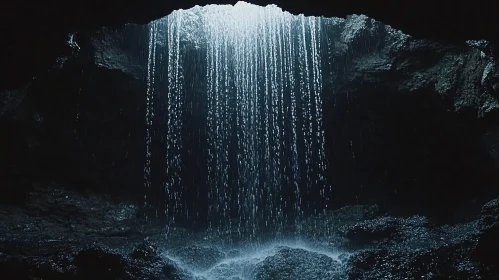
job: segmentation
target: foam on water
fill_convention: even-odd
[[[306,242],[294,240],[287,240],[289,241],[276,242],[259,245],[249,245],[236,248],[231,247],[219,248],[217,249],[224,253],[227,257],[218,262],[208,269],[201,269],[194,264],[187,264],[174,254],[167,252],[162,256],[173,261],[194,276],[200,279],[212,280],[225,279],[233,279],[250,280],[255,278],[255,271],[258,265],[262,263],[267,258],[275,255],[281,250],[286,248],[293,249],[299,249],[326,256],[336,261],[341,263],[339,256],[345,253],[340,251],[328,251]]]

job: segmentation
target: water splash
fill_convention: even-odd
[[[202,279],[255,279],[256,272],[265,260],[278,254],[283,250],[294,250],[303,252],[304,255],[311,254],[315,254],[319,257],[327,257],[338,263],[343,263],[339,256],[344,255],[345,259],[348,255],[345,252],[337,250],[328,250],[306,242],[300,242],[284,240],[279,242],[265,243],[257,246],[237,247],[227,247],[229,248],[207,246],[206,248],[221,252],[225,257],[208,268],[199,265],[197,262],[203,262],[199,256],[194,255],[189,257],[187,263],[183,261],[186,256],[178,256],[173,252],[166,252],[161,256],[176,263],[183,269],[193,276]],[[326,266],[323,270],[327,271]],[[307,260],[299,260],[303,262]]]

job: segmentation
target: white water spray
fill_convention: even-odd
[[[322,53],[321,18],[294,16],[273,5],[264,8],[239,1],[235,6],[217,6],[213,5],[174,12],[166,19],[151,23],[149,52],[148,107],[152,107],[152,86],[154,75],[156,44],[167,45],[167,67],[168,85],[165,91],[167,106],[167,153],[165,157],[167,169],[164,187],[169,201],[165,211],[171,223],[175,223],[175,218],[185,211],[187,202],[183,199],[184,187],[182,183],[182,139],[185,96],[184,75],[194,74],[183,72],[184,51],[182,42],[196,41],[205,54],[205,75],[199,83],[206,85],[206,129],[209,146],[207,163],[208,217],[211,228],[216,230],[249,233],[254,238],[260,229],[272,229],[277,235],[281,234],[289,223],[299,226],[305,206],[302,202],[302,196],[324,191],[325,185],[325,168],[324,137],[322,119]],[[166,42],[160,42],[156,39],[157,25],[167,25]],[[145,175],[146,183],[150,178],[150,161],[146,161]],[[149,130],[146,134],[149,158],[151,136]],[[152,121],[152,113],[148,109],[146,119],[149,126]],[[197,35],[190,34],[194,29]]]

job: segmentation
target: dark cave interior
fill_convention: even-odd
[[[143,207],[145,133],[147,63],[150,40],[148,23],[167,16],[174,10],[209,4],[234,4],[238,1],[113,1],[62,1],[36,2],[8,0],[1,4],[0,60],[5,70],[0,81],[0,165],[0,210],[4,217],[0,225],[5,230],[0,240],[0,274],[9,279],[87,279],[94,276],[112,279],[307,279],[394,279],[426,277],[430,279],[496,279],[499,268],[495,262],[499,248],[499,112],[498,2],[484,0],[465,2],[425,0],[403,4],[394,0],[372,1],[352,0],[327,7],[324,1],[249,1],[258,5],[274,4],[290,13],[341,18],[340,23],[323,31],[336,40],[322,72],[333,73],[325,80],[323,93],[325,152],[328,163],[327,181],[332,186],[327,207],[313,195],[301,197],[307,205],[302,235],[315,242],[314,249],[286,245],[262,259],[255,257],[242,265],[232,263],[229,270],[250,265],[252,273],[232,278],[221,263],[233,256],[229,249],[213,245],[222,240],[245,244],[250,242],[230,234],[208,232],[207,201],[195,200],[204,196],[205,158],[207,135],[199,129],[206,126],[205,111],[192,109],[204,106],[204,85],[197,85],[196,76],[186,78],[188,111],[182,133],[185,181],[190,212],[199,213],[196,219],[178,220],[164,241],[165,216],[155,217]],[[153,173],[165,169],[163,137],[168,123],[160,103],[156,103],[158,122],[154,123]],[[195,73],[197,65],[205,65],[205,49],[187,48],[184,72]],[[168,204],[159,188],[151,193],[159,208]],[[325,258],[318,247],[343,253]],[[243,249],[237,249],[242,257],[248,258]]]

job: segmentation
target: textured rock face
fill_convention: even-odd
[[[104,28],[98,31],[90,37],[90,43],[92,50],[91,54],[95,64],[98,68],[102,68],[110,70],[116,70],[137,79],[144,79],[147,75],[146,65],[143,59],[146,55],[147,49],[146,41],[143,40],[147,38],[147,26],[127,25],[120,29],[116,29]],[[141,34],[142,39],[135,36]]]
[[[480,218],[471,222],[451,225],[435,225],[425,217],[398,218],[382,215],[359,220],[356,215],[351,215],[352,219],[338,220],[328,232],[332,236],[344,238],[339,246],[351,254],[340,255],[343,264],[346,279],[477,279],[495,279],[497,265],[492,261],[497,258],[491,236],[496,236],[492,231],[495,219],[495,200],[486,204]],[[318,223],[321,219],[326,223],[336,216],[332,213],[330,218],[325,215],[315,217]],[[352,209],[346,209],[342,209],[346,214]],[[317,227],[317,233],[322,231]],[[488,246],[490,250],[484,248]]]
[[[283,248],[278,251],[277,254],[267,258],[263,261],[260,264],[256,271],[255,279],[260,280],[274,279],[278,280],[291,279],[295,278],[307,280],[320,279],[329,279],[333,280],[337,279],[341,279],[341,265],[336,261],[325,255],[314,253],[299,249]]]
[[[330,68],[323,70],[332,72],[324,102],[329,110],[325,110],[326,129],[327,149],[331,166],[330,182],[335,186],[335,196],[349,199],[349,203],[380,203],[373,197],[379,197],[382,192],[386,200],[394,199],[394,203],[400,205],[400,211],[413,207],[423,211],[440,209],[440,217],[444,219],[464,213],[453,213],[451,204],[446,210],[438,206],[452,191],[454,206],[464,203],[478,211],[468,198],[472,197],[484,201],[470,186],[475,186],[490,199],[489,193],[495,193],[492,183],[497,181],[490,154],[495,155],[495,138],[486,130],[497,127],[497,110],[498,100],[492,87],[483,85],[484,73],[490,73],[492,57],[478,48],[446,45],[430,41],[415,39],[389,27],[360,16],[352,16],[325,28],[337,38],[331,51]],[[486,134],[486,142],[486,147],[482,139]]]
[[[346,66],[346,71],[338,84],[338,76],[333,76],[332,85],[340,90],[344,87],[351,89],[353,85],[364,87],[374,85],[402,93],[429,91],[443,98],[453,100],[455,110],[470,108],[477,110],[481,116],[494,110],[499,104],[494,95],[494,91],[490,81],[489,75],[494,76],[495,60],[478,49],[448,46],[430,41],[415,39],[379,22],[364,16],[349,16],[346,20],[339,23],[343,29],[335,48],[332,52],[334,56],[345,56],[351,60]]]
[[[269,248],[265,246],[254,252],[234,250],[221,251],[213,245],[193,245],[204,240],[211,233],[203,232],[196,234],[188,233],[181,229],[169,228],[167,237],[165,228],[149,224],[136,217],[136,208],[124,202],[118,203],[103,195],[78,193],[62,188],[35,188],[26,201],[29,207],[23,208],[2,205],[0,211],[2,215],[0,241],[0,277],[7,279],[56,279],[75,280],[99,278],[111,279],[153,279],[194,280],[219,279],[229,280],[244,279],[274,280],[279,279],[405,279],[495,279],[497,275],[497,217],[499,213],[497,199],[484,205],[482,214],[471,222],[452,225],[432,225],[426,217],[398,218],[373,214],[372,210],[378,207],[350,207],[316,217],[315,221],[323,220],[337,230],[315,229],[318,236],[335,235],[344,237],[347,241],[330,253],[317,252],[313,249],[297,248],[279,245]],[[131,225],[131,230],[122,229],[126,224]]]
[[[63,41],[68,31],[77,32],[105,26],[117,26],[128,22],[143,23],[165,16],[179,8],[187,9],[197,5],[212,4],[208,1],[188,1],[176,2],[156,0],[149,0],[138,3],[130,1],[105,0],[101,1],[79,0],[70,3],[60,0],[53,0],[49,3],[27,3],[14,0],[6,0],[4,14],[0,19],[6,43],[0,46],[1,61],[10,72],[5,80],[0,83],[0,91],[16,88],[48,69],[57,57],[64,53]],[[303,13],[307,15],[344,17],[351,14],[364,14],[419,37],[450,41],[461,43],[469,39],[485,39],[497,41],[497,2],[485,0],[472,4],[466,3],[458,5],[450,0],[423,0],[402,10],[395,0],[385,0],[381,3],[374,4],[367,1],[352,1],[343,3],[331,9],[320,0],[305,2],[297,1],[282,1],[278,4],[284,9],[294,14]],[[273,3],[266,1],[248,1],[264,5]],[[234,4],[238,1],[219,1],[218,3]],[[35,59],[39,64],[32,63]]]
[[[143,252],[146,245],[139,245],[130,256],[129,251],[140,242],[144,223],[136,218],[137,209],[133,204],[113,202],[110,198],[92,194],[83,194],[69,191],[59,186],[38,186],[33,189],[28,197],[24,208],[7,206],[3,205],[0,211],[4,218],[1,223],[2,231],[0,238],[0,274],[7,279],[31,279],[36,276],[45,279],[85,279],[104,277],[111,279],[164,279],[162,271],[163,263],[159,261],[157,251],[149,249],[147,257],[136,252]]]
[[[487,266],[487,261],[478,261],[471,256],[481,255],[476,246],[477,222],[435,228],[430,235],[420,233],[425,231],[424,226],[399,231],[404,241],[397,241],[381,244],[374,248],[362,250],[350,255],[346,265],[349,279],[375,279],[390,278],[401,279],[405,278],[438,279],[442,278],[447,279],[494,279],[496,266]],[[491,260],[495,257],[488,255],[481,260]],[[374,236],[378,233],[373,232]]]
[[[398,219],[390,217],[384,217],[361,222],[351,226],[346,226],[339,229],[339,230],[349,241],[348,247],[361,247],[378,246],[385,243],[395,243],[400,242],[409,237],[409,234],[422,238],[427,235],[431,235],[432,228],[427,219],[423,217],[413,217],[409,219]]]

